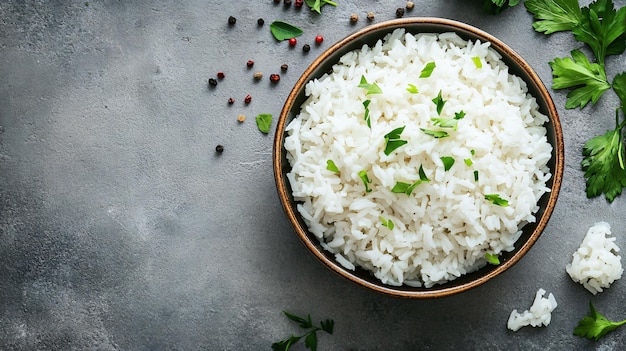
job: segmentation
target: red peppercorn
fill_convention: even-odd
[[[315,38],[316,45],[317,43],[318,45],[322,43],[324,39],[322,35],[317,35]]]
[[[303,6],[304,2],[304,0],[295,0],[295,7],[298,7],[299,8]]]
[[[297,39],[295,38],[290,38],[288,42],[289,42],[289,46],[294,47],[297,43]]]
[[[228,100],[228,104],[232,105],[233,103],[234,105],[235,99],[231,97],[230,97]]]
[[[245,96],[244,100],[245,104],[249,104],[252,100],[251,94],[250,96],[249,94]]]
[[[252,60],[248,60],[246,64],[248,68],[249,67],[252,67],[254,65],[254,61]]]
[[[273,83],[277,83],[280,79],[280,75],[278,74],[271,74],[270,77],[270,81]]]
[[[224,73],[220,71],[221,72],[217,72],[217,75],[218,79],[222,79],[226,76],[225,75]]]

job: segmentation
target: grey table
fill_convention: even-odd
[[[335,320],[335,335],[319,335],[319,350],[439,350],[444,349],[545,350],[626,349],[626,329],[619,330],[596,343],[571,335],[577,321],[587,313],[589,301],[613,320],[626,318],[625,281],[619,280],[608,290],[595,297],[569,279],[564,269],[589,227],[597,221],[609,221],[621,247],[626,248],[626,195],[609,204],[603,198],[587,199],[580,164],[583,141],[613,128],[616,97],[608,93],[597,105],[581,110],[564,110],[566,91],[551,91],[561,116],[565,133],[566,167],[560,199],[544,235],[518,264],[492,281],[466,293],[436,300],[402,300],[374,293],[338,277],[315,260],[296,237],[280,206],[274,184],[271,159],[273,130],[267,136],[258,131],[253,117],[263,112],[277,116],[293,84],[311,61],[334,42],[367,25],[366,11],[376,13],[374,23],[393,18],[405,0],[384,1],[338,0],[339,7],[324,6],[322,15],[264,1],[5,1],[0,5],[0,350],[269,350],[271,343],[300,330],[282,315],[283,310]],[[479,1],[453,0],[420,0],[406,16],[437,16],[463,21],[496,35],[525,58],[549,87],[552,77],[548,62],[579,46],[568,32],[547,36],[533,32],[531,15],[520,5],[493,17],[482,12]],[[559,304],[548,327],[509,331],[505,324],[512,309],[528,309],[539,287],[553,293]],[[267,25],[278,18],[300,26],[304,31],[295,49],[273,39]],[[626,71],[624,57],[607,62],[612,73]],[[211,90],[206,81],[220,71],[226,76]],[[281,73],[280,83],[271,85],[268,78],[271,73]],[[251,71],[263,71],[263,80],[254,83]],[[326,38],[320,47],[313,44],[317,33]],[[361,16],[356,25],[348,22],[352,12]],[[222,155],[214,152],[217,144],[225,146]],[[228,25],[228,16],[237,17],[236,25]],[[242,102],[248,93],[253,97],[249,105]],[[248,59],[255,60],[253,69],[245,67]],[[287,72],[280,72],[281,63],[289,66]],[[240,114],[247,118],[242,124],[236,120]],[[312,44],[307,54],[300,47]]]

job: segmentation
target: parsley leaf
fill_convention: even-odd
[[[519,4],[520,0],[483,0],[483,9],[486,13],[493,14],[497,14],[506,8],[507,4],[510,8]]]
[[[583,16],[578,0],[527,0],[524,4],[529,12],[534,15],[535,21],[532,26],[538,32],[542,32],[545,34],[551,34],[555,32],[572,30],[580,25],[583,21]]]
[[[328,161],[327,159],[327,165],[326,169],[332,172],[339,174],[340,172],[338,168],[334,162],[334,161],[329,159]]]
[[[461,111],[457,113],[455,113],[455,117],[451,119],[438,117],[431,118],[431,121],[437,126],[444,128],[451,128],[455,131],[457,130],[458,124],[458,120],[463,119],[465,115],[465,111]]]
[[[626,120],[614,129],[601,136],[597,136],[587,141],[583,147],[583,158],[581,164],[586,180],[586,193],[589,198],[598,196],[604,193],[607,200],[611,202],[622,193],[622,189],[626,186],[626,171],[624,168],[624,143],[621,136],[622,130],[626,124]]]
[[[440,90],[437,97],[431,100],[436,106],[436,110],[438,115],[441,115],[442,110],[444,106],[447,101],[442,98],[442,91]]]
[[[328,0],[305,0],[306,4],[311,8],[311,10],[321,14],[321,7],[327,4],[334,6],[338,6],[335,2]]]
[[[452,157],[448,156],[442,156],[440,158],[444,165],[444,170],[447,171],[454,165],[455,161],[456,160]]]
[[[358,175],[364,183],[366,192],[371,192],[372,190],[373,189],[369,188],[369,184],[372,182],[369,178],[366,170],[361,170],[363,171],[358,172]]]
[[[475,169],[473,173],[475,182],[478,182],[479,178],[479,172],[476,170]]]
[[[333,333],[334,322],[331,318],[320,322],[320,326],[315,326],[312,322],[310,314],[306,318],[295,315],[285,311],[282,312],[291,320],[298,324],[301,329],[309,329],[305,334],[297,336],[292,335],[271,345],[273,351],[288,351],[292,346],[303,338],[305,339],[305,347],[310,350],[315,351],[317,350],[317,331],[323,331],[329,334]]]
[[[384,153],[388,156],[394,151],[398,148],[408,143],[408,141],[399,138],[405,127],[406,126],[402,126],[391,131],[384,136],[385,142],[386,143]]]
[[[508,200],[501,198],[499,194],[487,194],[484,196],[486,200],[487,200],[498,206],[505,207],[509,206]]]
[[[447,137],[449,136],[448,132],[444,131],[436,130],[432,130],[421,128],[420,129],[422,132],[435,138],[442,138]]]
[[[268,134],[270,130],[271,123],[273,118],[271,114],[260,114],[256,116],[256,123],[259,130],[263,133]]]
[[[574,88],[567,96],[566,108],[584,107],[590,102],[594,105],[604,92],[612,87],[608,82],[605,71],[603,66],[596,63],[590,63],[586,56],[580,50],[574,50],[571,52],[572,58],[557,58],[553,61],[549,63],[552,68],[554,78],[552,88],[555,89]]]
[[[500,263],[500,261],[498,255],[492,254],[488,252],[485,253],[485,258],[490,264],[495,265],[499,265]]]
[[[589,314],[579,321],[573,332],[574,335],[590,339],[597,340],[608,333],[616,329],[620,326],[626,324],[626,320],[615,322],[609,320],[604,316],[596,311],[590,300],[589,305],[590,310]]]
[[[371,84],[367,82],[365,76],[361,76],[360,84],[357,86],[361,88],[367,89],[366,95],[375,94],[382,94],[382,90],[375,82],[371,83]]]
[[[426,78],[430,77],[433,71],[436,66],[435,62],[428,62],[422,70],[420,74],[419,78]]]
[[[626,7],[622,7],[616,12],[614,8],[611,0],[597,0],[588,7],[582,8],[583,20],[579,26],[572,28],[572,32],[577,40],[587,44],[592,50],[598,62],[604,66],[605,57],[610,54],[622,54],[626,48],[626,38],[624,35],[626,32]]]
[[[471,58],[476,68],[478,69],[482,68],[482,63],[480,59],[480,57],[476,56]]]
[[[303,30],[295,26],[283,21],[277,20],[270,23],[270,30],[273,35],[276,39],[280,41],[297,37],[303,34]]]

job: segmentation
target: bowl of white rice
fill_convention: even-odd
[[[562,179],[564,160],[562,131],[557,111],[547,90],[535,72],[518,54],[492,35],[464,23],[438,18],[405,18],[371,25],[346,37],[322,53],[304,72],[290,93],[278,119],[273,149],[273,166],[280,201],[296,233],[310,252],[332,271],[357,284],[383,294],[411,298],[441,297],[461,292],[482,284],[510,268],[534,245],[546,226],[556,203]]]

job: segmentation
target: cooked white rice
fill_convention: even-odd
[[[623,270],[621,262],[621,257],[617,254],[620,250],[615,241],[616,237],[610,237],[611,233],[611,229],[609,224],[605,222],[597,222],[588,231],[579,248],[573,254],[572,262],[566,266],[566,272],[571,276],[572,280],[581,284],[589,291],[595,295],[604,289],[609,288],[611,284],[622,276]]]
[[[359,266],[369,270],[384,283],[391,285],[430,286],[455,279],[486,264],[485,255],[511,251],[521,234],[521,226],[534,221],[540,197],[550,189],[545,186],[551,175],[547,166],[552,149],[543,126],[549,119],[539,112],[535,99],[528,94],[525,82],[509,73],[499,54],[486,43],[465,41],[453,33],[412,35],[399,28],[372,47],[365,46],[342,57],[331,73],[309,82],[304,89],[308,97],[299,114],[286,128],[288,135],[284,143],[292,169],[287,175],[300,213],[311,231],[345,268],[352,269]],[[446,129],[450,137],[434,139],[419,129],[445,130],[433,125],[432,117],[438,117],[433,100],[440,91],[446,101],[440,117],[453,118],[460,110],[467,114],[458,121],[458,130]],[[384,135],[400,126],[406,126],[400,137],[409,142],[387,156],[384,152],[385,144]],[[412,183],[419,179],[420,165],[430,180],[416,187],[410,195],[390,191],[397,182]],[[384,93],[366,95],[368,89],[358,88],[362,76],[380,87]],[[497,206],[485,199],[485,194],[497,194],[510,202],[508,207]],[[429,78],[418,78],[427,62],[435,62],[436,67]],[[452,156],[456,161],[448,171],[444,170],[441,156]],[[369,99],[371,130],[364,120],[364,101]],[[372,191],[367,193],[359,171],[366,171]],[[327,169],[327,160],[332,160],[340,170],[338,174]],[[414,95],[406,89],[410,83],[420,92]],[[393,229],[384,226],[381,219],[393,221]],[[477,58],[481,61],[482,69],[473,62]],[[471,166],[465,163],[464,159],[471,159]]]
[[[552,293],[549,294],[547,298],[543,297],[546,291],[540,288],[537,292],[533,303],[529,310],[527,310],[522,313],[517,312],[517,310],[513,310],[510,315],[507,324],[508,329],[516,331],[525,326],[531,326],[536,327],[549,325],[551,318],[551,314],[557,306],[557,303]]]

